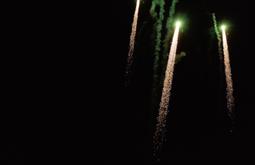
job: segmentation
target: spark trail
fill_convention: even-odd
[[[166,28],[169,34],[169,31],[171,31],[173,22],[173,17],[175,13],[175,9],[177,4],[179,1],[180,0],[173,0],[171,6],[169,10],[169,14],[166,25]]]
[[[226,85],[227,85],[226,90],[227,94],[226,95],[227,102],[228,114],[229,115],[232,120],[233,118],[233,111],[234,105],[233,88],[233,84],[231,74],[231,69],[230,65],[229,52],[228,47],[226,34],[224,25],[222,28],[222,36],[223,44],[224,62],[225,67]]]
[[[179,1],[180,0],[173,0],[171,6],[169,10],[169,12],[165,28],[166,28],[166,33],[164,41],[164,55],[167,56],[167,53],[169,49],[169,44],[167,43],[169,43],[171,38],[170,38],[173,31],[172,28],[174,20],[173,18],[176,10],[175,11],[176,7],[176,6]]]
[[[138,19],[139,11],[140,4],[140,0],[137,0],[135,12],[133,17],[132,30],[130,37],[129,48],[128,56],[127,60],[126,73],[126,83],[127,83],[131,65],[132,65],[133,61],[133,55],[135,43],[136,32]]]
[[[169,54],[167,66],[165,73],[164,85],[163,88],[160,105],[159,112],[159,114],[157,120],[156,130],[153,138],[154,148],[154,155],[156,158],[159,151],[161,148],[165,135],[166,120],[168,111],[169,99],[170,99],[172,83],[174,68],[175,59],[176,55],[177,46],[178,42],[178,38],[180,26],[180,22],[177,22],[175,30],[172,41],[172,43]]]
[[[163,82],[164,72],[166,68],[167,63],[167,59],[168,53],[170,47],[169,42],[171,41],[171,37],[173,34],[173,30],[174,18],[173,20],[176,10],[176,6],[179,1],[180,0],[172,0],[172,2],[169,10],[168,17],[166,21],[165,30],[166,34],[164,39],[163,42],[163,51],[160,63],[161,67],[162,65],[162,70],[160,70],[160,85]]]

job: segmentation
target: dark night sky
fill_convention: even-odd
[[[95,2],[95,4],[64,4],[48,5],[44,8],[40,5],[32,9],[26,10],[16,5],[11,4],[11,10],[5,14],[9,16],[6,33],[8,37],[5,42],[8,53],[4,62],[4,102],[8,108],[2,112],[1,121],[4,138],[1,148],[1,160],[6,161],[12,159],[13,164],[19,164],[23,161],[42,162],[55,158],[56,162],[69,160],[72,162],[82,160],[86,165],[91,158],[94,163],[100,161],[106,164],[151,164],[151,138],[157,112],[152,112],[150,106],[150,96],[152,80],[152,53],[151,36],[153,24],[149,14],[150,0],[145,0],[141,6],[134,60],[132,80],[129,88],[124,87],[124,71],[128,51],[129,37],[135,3],[131,1],[119,1]],[[174,79],[167,124],[167,138],[161,156],[162,164],[169,164],[174,162],[203,163],[241,160],[243,165],[247,161],[252,161],[254,142],[254,108],[253,100],[255,91],[253,73],[254,69],[253,60],[253,41],[254,33],[252,1],[239,1],[201,0],[192,1],[186,0],[179,0],[176,10],[177,14],[184,15],[187,21],[179,39],[178,51],[184,51],[188,54],[175,66]],[[227,20],[231,25],[228,34],[228,39],[234,86],[234,94],[236,101],[236,117],[233,133],[228,133],[231,125],[226,113],[224,93],[224,88],[220,89],[219,62],[217,52],[217,40],[212,28],[211,12],[215,12],[218,20]]]
[[[253,43],[248,40],[254,37],[253,25],[249,24],[252,19],[252,7],[251,2],[225,1],[190,1],[182,0],[177,4],[176,13],[185,16],[187,20],[185,28],[181,33],[178,48],[179,51],[184,51],[188,54],[181,62],[176,65],[173,83],[173,94],[170,100],[170,112],[168,117],[167,140],[164,146],[162,154],[162,164],[177,161],[182,161],[189,160],[190,162],[217,161],[223,160],[233,162],[237,159],[245,161],[250,161],[254,144],[254,116],[252,100],[254,97],[254,81],[252,77],[253,65],[252,55]],[[121,139],[118,145],[127,147],[124,159],[126,161],[130,160],[149,163],[151,158],[150,154],[152,126],[156,116],[151,116],[149,105],[150,101],[149,98],[151,87],[151,53],[150,44],[151,28],[152,24],[148,14],[149,1],[145,1],[144,7],[141,7],[139,20],[133,76],[133,80],[129,89],[124,89],[120,94],[124,99],[123,107],[119,107],[120,112],[122,127],[120,124],[121,131],[116,128],[116,132],[122,132],[124,128],[123,142]],[[230,134],[231,123],[226,113],[226,109],[224,92],[225,88],[220,89],[220,82],[225,80],[219,77],[219,64],[217,52],[217,41],[213,32],[213,26],[211,18],[211,12],[215,12],[218,22],[225,20],[229,22],[231,26],[228,32],[228,38],[234,86],[234,94],[236,101],[236,118],[234,128],[234,132]],[[127,55],[130,30],[135,3],[131,1],[128,6],[116,4],[117,8],[112,10],[114,16],[114,32],[117,41],[113,51],[116,58],[121,58],[122,71],[124,70],[125,62]],[[120,14],[114,15],[115,11]]]

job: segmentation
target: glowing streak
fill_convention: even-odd
[[[179,27],[181,26],[181,22],[179,21],[176,22],[176,27],[180,28]]]
[[[222,25],[221,28],[222,31],[225,31],[226,27],[226,25]]]
[[[166,125],[166,121],[168,110],[169,101],[171,93],[171,89],[173,76],[175,59],[176,55],[177,46],[178,42],[178,37],[179,33],[180,23],[177,23],[172,41],[172,45],[171,46],[169,55],[168,60],[167,67],[165,72],[165,76],[163,89],[161,99],[159,111],[159,114],[157,120],[156,130],[154,136],[154,155],[155,156],[160,149],[164,139],[164,134]]]
[[[223,48],[224,57],[225,73],[226,79],[226,83],[227,87],[226,88],[227,92],[226,96],[227,102],[227,106],[229,113],[229,115],[232,119],[233,115],[234,102],[233,91],[233,84],[231,75],[231,71],[229,55],[227,40],[226,34],[225,31],[225,26],[223,26],[222,29]]]
[[[127,63],[126,72],[126,76],[128,76],[130,69],[131,66],[133,61],[133,56],[135,41],[136,33],[138,18],[139,12],[140,0],[137,0],[136,7],[133,19],[132,27],[132,31],[130,36],[129,49]]]

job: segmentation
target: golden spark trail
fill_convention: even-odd
[[[128,76],[130,69],[131,66],[133,61],[133,56],[135,41],[136,33],[138,18],[139,12],[140,0],[137,0],[136,7],[133,19],[132,27],[132,31],[130,36],[129,49],[127,63],[126,72],[126,76]]]
[[[179,33],[180,23],[177,23],[172,41],[172,43],[169,54],[167,66],[165,73],[164,85],[163,88],[160,105],[158,119],[157,117],[157,122],[156,129],[153,140],[154,146],[154,157],[160,149],[162,145],[164,138],[165,135],[164,134],[166,125],[166,121],[168,110],[169,101],[171,93],[171,89],[173,76],[175,59],[176,55],[177,46],[178,42],[178,37]]]
[[[227,106],[229,113],[229,115],[232,119],[233,115],[234,102],[233,91],[233,84],[231,75],[231,71],[229,55],[227,40],[225,29],[226,28],[222,28],[222,33],[223,45],[224,61],[225,68],[226,84],[227,85],[226,90],[227,94],[226,95],[227,102]]]

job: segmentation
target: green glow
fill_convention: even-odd
[[[222,26],[221,24],[221,30],[224,31],[225,31],[227,27],[224,23]]]
[[[177,20],[175,24],[177,27],[180,27],[182,24],[183,23],[179,20]]]

